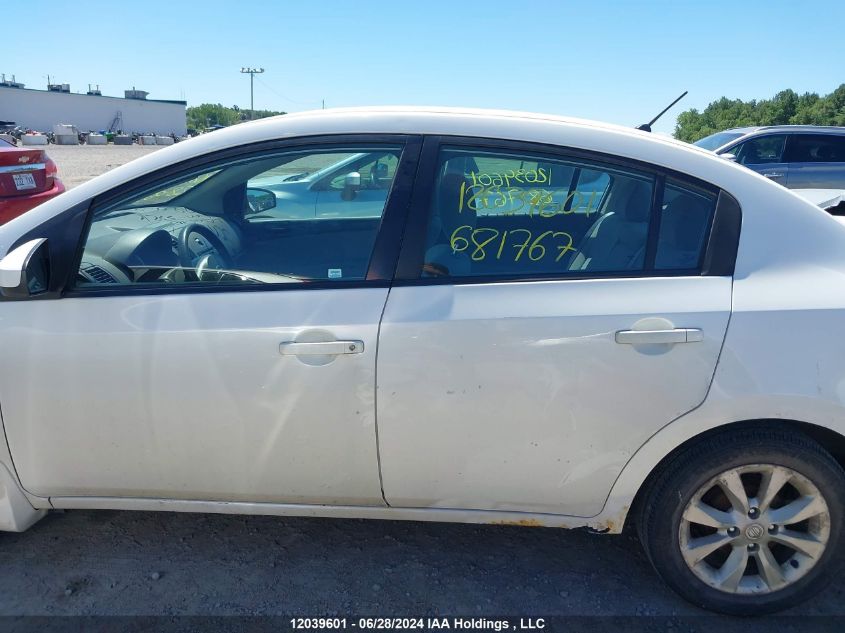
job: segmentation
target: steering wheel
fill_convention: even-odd
[[[177,239],[177,251],[180,266],[187,268],[195,268],[198,278],[202,279],[202,273],[206,270],[220,270],[231,269],[232,263],[229,255],[224,245],[214,232],[206,227],[199,224],[188,224],[180,232]]]

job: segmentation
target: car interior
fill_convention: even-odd
[[[552,176],[543,186],[522,185],[515,204],[507,201],[497,210],[499,187],[493,187],[474,205],[466,205],[466,192],[473,189],[478,167],[474,159],[457,156],[444,161],[432,201],[422,273],[424,277],[497,276],[529,276],[541,274],[636,271],[644,268],[654,186],[653,178],[620,171],[601,172],[580,167],[540,162],[536,166]],[[676,270],[698,268],[716,199],[711,194],[669,184],[664,191],[656,264],[658,268]]]
[[[276,155],[265,159],[243,161],[213,170],[204,178],[190,177],[200,181],[174,197],[157,195],[169,188],[180,189],[179,183],[171,183],[95,213],[84,251],[77,281],[78,285],[144,283],[280,283],[333,279],[364,279],[381,218],[379,213],[365,218],[350,212],[349,217],[295,219],[266,216],[266,206],[277,204],[272,192],[248,189],[250,179],[278,168],[296,157]],[[385,189],[389,186],[386,162],[376,160],[361,187]],[[351,196],[346,202],[350,209],[355,205],[355,193],[323,186],[328,192],[320,195]],[[320,181],[333,182],[330,175]]]

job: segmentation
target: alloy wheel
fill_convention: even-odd
[[[816,565],[826,550],[830,533],[830,515],[827,503],[817,487],[808,479],[792,469],[772,464],[755,464],[730,469],[713,478],[696,491],[683,511],[680,527],[679,542],[683,559],[690,570],[705,583],[721,591],[733,594],[763,594],[780,590],[800,579]]]

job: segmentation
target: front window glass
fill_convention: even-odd
[[[343,190],[348,175],[357,173],[361,183],[361,188],[365,190],[383,190],[389,186],[393,179],[398,163],[398,157],[393,153],[377,153],[372,152],[364,154],[349,164],[345,173],[334,175],[327,181],[327,188],[337,191]]]
[[[729,152],[734,154],[738,163],[746,165],[752,165],[783,162],[783,153],[786,139],[786,135],[768,135],[751,139],[731,149]]]
[[[80,287],[122,284],[154,285],[187,284],[302,283],[311,281],[364,279],[402,148],[395,146],[366,146],[266,154],[201,168],[94,210],[76,283]],[[325,186],[333,181],[341,183],[338,187]]]

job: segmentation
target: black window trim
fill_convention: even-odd
[[[643,271],[653,271],[657,255],[658,241],[662,215],[662,208],[666,178],[664,174],[654,174],[652,184],[652,196],[647,238],[646,240],[645,255],[643,265]]]
[[[9,251],[31,240],[42,238],[48,239],[50,258],[50,274],[47,291],[33,296],[13,297],[0,296],[0,301],[28,301],[60,299],[64,295],[66,281],[71,270],[75,275],[78,268],[78,262],[74,268],[78,246],[83,234],[87,235],[87,220],[91,206],[91,200],[89,199],[69,207],[26,232],[11,244]]]
[[[84,297],[241,292],[369,288],[390,286],[393,271],[399,256],[402,234],[410,203],[411,188],[415,179],[423,136],[410,134],[382,134],[366,133],[305,136],[246,144],[192,157],[173,165],[159,169],[122,184],[86,202],[84,223],[79,231],[76,243],[72,245],[65,239],[63,247],[74,251],[74,256],[60,266],[51,282],[50,292],[41,294],[37,298]],[[378,229],[365,279],[361,280],[321,280],[302,283],[243,283],[211,284],[202,282],[165,285],[148,285],[142,284],[89,286],[80,288],[74,285],[95,209],[153,186],[157,183],[168,181],[204,167],[227,161],[275,151],[290,151],[313,149],[320,146],[332,146],[346,144],[390,144],[403,146],[401,156]],[[31,233],[38,233],[38,227],[15,243],[24,243]],[[56,217],[66,217],[66,212]]]
[[[438,135],[425,137],[412,193],[412,201],[393,282],[394,286],[457,285],[599,279],[707,276],[733,276],[741,222],[741,211],[736,199],[711,183],[678,171],[642,161],[579,148],[523,141],[462,136]],[[443,146],[473,149],[483,151],[526,152],[533,157],[547,157],[554,160],[584,160],[635,171],[653,178],[654,186],[646,261],[652,268],[637,271],[605,272],[600,271],[568,273],[501,274],[465,277],[420,277],[424,254],[428,218],[440,151]],[[697,267],[693,269],[653,270],[655,259],[663,190],[660,185],[668,179],[710,193],[716,197],[716,208],[710,220],[709,234]]]

